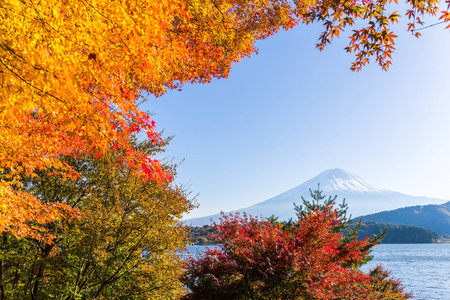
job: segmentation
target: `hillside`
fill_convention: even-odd
[[[399,224],[419,226],[436,232],[441,235],[450,234],[450,202],[439,205],[427,205],[407,207],[394,210],[381,212],[356,218],[356,219],[360,219],[364,222],[370,221],[401,225]]]
[[[382,243],[431,243],[436,242],[439,238],[439,234],[433,231],[431,231],[422,227],[407,225],[396,225],[383,223],[369,222],[362,223],[358,233],[358,238],[359,240],[381,233],[387,226],[388,230],[387,233]],[[189,240],[196,245],[211,245],[214,244],[209,235],[214,234],[214,227],[210,225],[205,225],[201,227],[190,227]]]
[[[436,242],[440,238],[439,234],[435,232],[422,227],[407,225],[396,225],[384,223],[370,222],[363,222],[358,232],[358,238],[362,239],[378,234],[382,231],[387,227],[387,233],[385,237],[382,242],[386,244],[391,243],[431,243]]]

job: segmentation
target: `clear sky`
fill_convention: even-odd
[[[235,64],[228,79],[216,80],[208,84],[186,85],[181,92],[172,90],[162,97],[145,102],[143,108],[154,113],[158,130],[164,129],[164,135],[175,135],[164,156],[174,158],[175,163],[185,160],[179,167],[176,182],[188,185],[194,194],[198,194],[199,208],[188,216],[195,217],[241,208],[263,201],[298,185],[327,169],[342,168],[378,186],[411,195],[420,195],[450,200],[450,31],[442,24],[421,31],[424,36],[418,40],[406,32],[402,23],[396,32],[398,36],[392,67],[386,73],[373,62],[359,73],[349,71],[353,56],[343,50],[347,43],[347,38],[340,38],[322,52],[315,49],[315,43],[321,30],[321,26],[300,26],[288,32],[281,32],[267,40],[258,42],[259,54]]]

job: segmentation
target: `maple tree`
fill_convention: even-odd
[[[124,153],[110,150],[101,159],[96,159],[92,156],[82,156],[77,158],[65,157],[64,161],[80,174],[80,179],[63,181],[61,175],[55,176],[45,171],[38,171],[39,176],[23,178],[27,191],[44,203],[62,203],[80,210],[83,216],[80,221],[70,222],[50,222],[45,225],[48,232],[53,236],[51,243],[34,238],[20,239],[9,233],[4,232],[0,237],[0,299],[179,299],[184,290],[178,279],[184,269],[184,264],[177,253],[185,248],[188,241],[186,228],[179,220],[182,214],[192,210],[195,204],[185,189],[172,183],[159,184],[141,178],[135,174],[133,168],[116,163],[117,156]],[[152,155],[162,150],[162,144],[153,145],[149,142],[141,142],[134,147],[146,155]],[[174,175],[176,171],[172,165],[162,165]]]
[[[137,104],[145,92],[158,97],[168,89],[180,88],[184,83],[205,83],[214,78],[228,77],[232,64],[257,51],[254,43],[259,39],[264,39],[282,29],[289,29],[300,23],[323,22],[325,29],[317,46],[320,50],[347,27],[353,26],[358,19],[368,20],[368,26],[353,31],[347,51],[357,54],[352,70],[358,70],[374,57],[384,70],[390,66],[395,35],[388,27],[400,17],[400,13],[387,11],[397,0],[164,0],[115,1],[104,0],[4,0],[0,4],[0,110],[0,232],[7,231],[19,236],[46,237],[41,225],[64,218],[78,219],[77,211],[63,204],[43,205],[40,201],[22,189],[21,177],[35,175],[37,171],[46,169],[70,179],[80,175],[60,157],[90,154],[99,157],[107,152],[109,148],[125,150],[125,155],[117,159],[135,169],[136,174],[159,183],[170,180],[171,175],[162,168],[157,160],[146,156],[130,147],[130,135],[143,131],[154,143],[160,140],[150,116],[139,109]],[[438,14],[439,0],[408,0],[411,9],[405,12],[410,21],[408,30],[416,34],[415,26],[422,23],[421,16]],[[449,7],[440,13],[443,21],[450,22]]]
[[[246,215],[223,215],[219,224],[215,224],[216,232],[214,239],[219,244],[218,248],[207,250],[203,256],[190,258],[187,272],[182,279],[190,292],[182,299],[410,299],[412,294],[404,292],[400,282],[390,277],[388,272],[379,266],[367,274],[357,268],[368,260],[370,249],[379,242],[379,237],[358,240],[354,231],[345,237],[343,233],[349,223],[342,213],[345,209],[335,209],[332,201],[326,204],[308,203],[305,209],[300,208],[298,221],[288,224],[251,217]],[[317,199],[321,198],[321,193],[317,191],[313,196]]]

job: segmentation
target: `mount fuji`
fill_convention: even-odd
[[[320,188],[326,196],[338,196],[336,201],[339,205],[345,197],[346,204],[348,202],[348,211],[353,218],[364,215],[416,205],[441,204],[449,200],[436,199],[425,197],[410,196],[389,190],[380,188],[368,183],[361,178],[342,169],[331,169],[323,172],[310,180],[279,195],[251,206],[233,211],[230,213],[241,212],[245,212],[250,215],[268,217],[272,215],[278,216],[280,220],[287,220],[295,216],[294,203],[298,205],[303,203],[301,198],[310,199],[310,189],[315,191],[320,183]],[[196,226],[211,224],[211,219],[217,222],[221,215],[216,214],[209,216],[189,219],[185,220],[187,225]]]

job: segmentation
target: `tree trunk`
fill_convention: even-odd
[[[4,289],[4,284],[3,286],[4,280],[4,270],[3,265],[4,263],[2,258],[0,261],[0,299],[2,300],[6,300]]]
[[[45,260],[48,256],[54,246],[52,245],[47,245],[49,244],[45,245],[44,250],[42,256],[42,261],[39,266],[38,273],[36,276],[36,280],[34,284],[33,288],[31,292],[32,300],[36,300],[38,299],[39,287],[41,281],[44,276],[45,264]]]
[[[4,282],[4,271],[5,273],[4,261],[2,257],[0,260],[0,299],[2,300],[6,300]],[[7,239],[7,237],[5,233],[2,234],[3,241],[2,246],[6,245]]]
[[[44,268],[42,264],[39,267],[38,273],[36,277],[36,280],[33,287],[31,295],[33,297],[30,299],[35,300],[36,300],[38,295],[40,281],[44,274]]]

